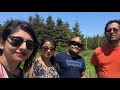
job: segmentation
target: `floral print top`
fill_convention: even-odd
[[[38,60],[35,60],[33,70],[33,78],[59,78],[59,76],[55,68],[53,67],[46,67],[41,64]]]

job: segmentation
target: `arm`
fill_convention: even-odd
[[[82,71],[81,79],[82,78],[86,78],[86,76],[85,71]]]
[[[95,72],[95,77],[98,77],[98,66],[95,66],[94,64]]]
[[[33,78],[33,68],[34,64],[32,64],[31,68],[29,70],[28,76],[29,78]]]
[[[95,71],[95,77],[98,77],[98,72],[99,66],[97,56],[96,52],[94,51],[92,56],[91,58],[91,62],[90,62],[92,66],[93,64]]]

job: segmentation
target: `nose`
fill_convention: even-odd
[[[51,52],[51,50],[49,49],[46,51]]]
[[[21,50],[27,49],[26,42],[24,42],[20,45],[19,49],[23,49]]]
[[[108,32],[112,34],[115,33],[117,33],[112,29]]]
[[[114,33],[114,31],[115,30],[111,29],[110,33]]]

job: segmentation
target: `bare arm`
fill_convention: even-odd
[[[82,78],[86,78],[85,70],[84,72],[83,70],[81,77]]]
[[[30,68],[28,76],[29,78],[33,78],[33,68],[34,64],[32,64],[31,68]]]

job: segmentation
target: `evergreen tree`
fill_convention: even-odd
[[[75,36],[79,36],[80,37],[82,42],[84,41],[84,34],[83,36],[81,29],[80,31],[80,26],[78,22],[79,21],[76,21],[74,26],[73,29],[73,34],[71,35]]]
[[[53,20],[52,21],[52,16],[48,16],[47,20],[46,21],[46,26],[47,30],[54,30],[55,26],[55,24]]]
[[[63,26],[63,22],[61,18],[58,18],[56,22],[57,24],[55,25],[59,26]]]

